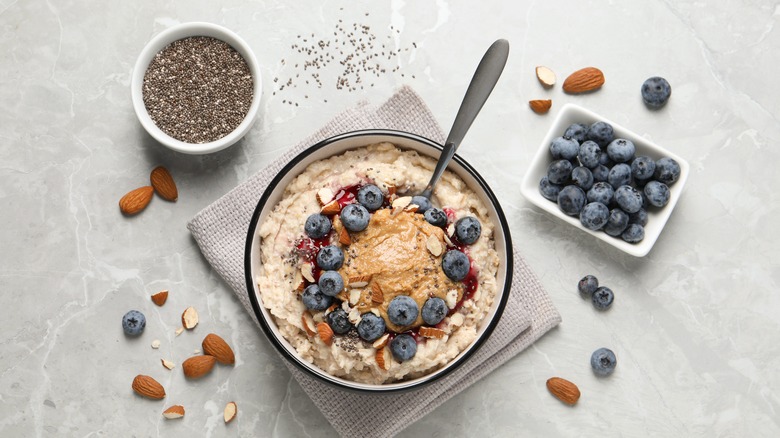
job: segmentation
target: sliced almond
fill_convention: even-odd
[[[333,192],[330,188],[324,187],[319,190],[316,194],[316,198],[322,207],[332,201],[335,196]]]
[[[419,205],[415,204],[410,204],[403,208],[403,211],[414,213],[416,213],[419,209]]]
[[[302,292],[305,288],[305,284],[303,276],[301,271],[296,271],[294,275],[293,283],[294,287],[294,291],[298,292]]]
[[[396,195],[397,189],[397,187],[393,185],[388,185],[387,188],[388,192],[388,196],[392,197]]]
[[[431,327],[427,327],[423,326],[419,328],[419,334],[424,337],[429,338],[441,339],[446,335],[445,331],[437,328]]]
[[[184,328],[182,327],[180,327],[176,329],[175,334],[177,336],[179,336],[184,330]]]
[[[197,311],[192,307],[186,308],[181,317],[183,326],[185,329],[189,330],[193,329],[197,325],[199,321],[199,317]]]
[[[153,349],[157,349],[159,348],[161,344],[160,340],[155,339],[155,340],[152,341],[151,346]]]
[[[380,337],[380,338],[373,342],[372,346],[378,349],[383,347],[388,343],[389,337],[389,333],[385,333],[385,334]]]
[[[162,415],[167,419],[177,419],[181,418],[185,415],[185,411],[183,406],[179,405],[174,405],[165,410]]]
[[[349,301],[350,305],[354,306],[355,305],[360,301],[361,295],[361,291],[358,289],[351,289],[349,295]]]
[[[321,210],[321,214],[326,215],[334,215],[339,213],[341,209],[341,208],[340,204],[335,200],[333,200],[322,206]]]
[[[446,233],[445,233],[443,237],[444,241],[447,246],[451,247],[455,246],[451,240]]]
[[[454,289],[452,289],[447,292],[445,299],[445,301],[449,309],[454,309],[457,304],[458,298],[458,291]]]
[[[326,345],[331,346],[333,337],[334,334],[330,326],[326,322],[321,322],[316,326],[318,334],[320,338]]]
[[[317,334],[315,326],[313,319],[311,315],[308,311],[304,311],[302,315],[302,325],[304,329],[308,336],[312,337]]]
[[[175,364],[173,362],[166,359],[161,359],[161,362],[163,366],[169,370],[172,370],[175,366]]]
[[[537,66],[535,70],[537,78],[542,85],[546,88],[552,87],[556,82],[556,76],[554,72],[549,68],[545,66]]]
[[[404,196],[396,199],[392,202],[392,207],[395,208],[400,208],[402,209],[406,207],[410,204],[411,204],[412,198],[411,196]]]
[[[378,348],[375,354],[375,359],[379,368],[386,371],[388,369],[385,352],[385,348],[383,346],[382,348]]]
[[[449,236],[453,236],[455,233],[455,228],[454,223],[450,223],[452,224],[449,224],[446,230],[446,235]]]
[[[349,321],[356,326],[362,319],[360,312],[356,306],[349,311],[347,316]]]
[[[326,314],[331,312],[337,309],[338,308],[338,304],[335,302],[334,302],[327,308],[325,312]]]
[[[381,315],[378,309],[376,308],[372,308],[371,307],[370,312],[379,317],[381,317]]]
[[[309,263],[304,263],[301,267],[301,273],[304,279],[305,278],[308,282],[312,283],[316,282],[313,275],[313,266]]]
[[[223,413],[224,420],[226,424],[230,422],[236,417],[237,413],[237,407],[236,403],[231,401],[225,406]]]
[[[168,290],[164,290],[154,294],[151,296],[151,300],[158,306],[160,306],[164,305],[167,300],[167,299],[169,292]]]
[[[441,242],[435,234],[429,236],[426,242],[426,246],[429,251],[434,257],[438,257],[442,254],[443,250]]]
[[[351,245],[351,238],[348,231],[347,232],[346,228],[342,227],[340,230],[338,235],[339,239],[338,239],[340,244],[345,245]]]
[[[459,313],[454,313],[450,318],[450,325],[456,327],[458,327],[462,325],[464,321],[464,319],[463,315]]]
[[[371,275],[360,275],[358,276],[354,276],[349,278],[348,284],[350,288],[362,288],[367,286],[371,280]]]
[[[380,304],[384,302],[384,295],[380,285],[376,282],[375,281],[372,285],[371,301],[376,304]]]

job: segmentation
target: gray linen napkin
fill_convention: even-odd
[[[421,389],[401,394],[365,395],[340,390],[306,375],[284,359],[285,364],[297,381],[336,430],[346,437],[392,436],[474,383],[523,350],[562,320],[543,287],[520,255],[514,250],[514,273],[510,295],[502,317],[491,336],[475,354],[458,369],[440,380]],[[341,113],[313,135],[288,151],[278,159],[196,215],[187,225],[207,260],[230,286],[249,313],[254,316],[248,296],[244,275],[244,246],[251,215],[266,186],[285,164],[307,147],[334,135],[359,129],[382,128],[408,131],[442,143],[444,136],[434,117],[419,96],[405,85],[377,109],[364,104]]]

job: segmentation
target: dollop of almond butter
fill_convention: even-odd
[[[434,237],[445,248],[443,230],[428,223],[422,215],[406,211],[394,212],[390,209],[382,209],[373,213],[367,229],[361,232],[353,233],[351,245],[345,248],[345,261],[339,273],[346,279],[358,277],[370,278],[369,284],[358,283],[358,287],[351,287],[348,283],[343,294],[347,298],[352,290],[360,290],[360,296],[355,305],[362,315],[376,308],[385,320],[389,331],[402,332],[422,325],[421,308],[429,297],[437,297],[445,299],[449,290],[458,290],[458,301],[462,298],[464,289],[462,283],[452,281],[444,273],[441,267],[441,261],[444,251],[435,256],[429,249],[429,238]],[[387,316],[387,308],[391,300],[400,295],[408,295],[417,303],[420,311],[415,322],[408,326],[398,326],[392,323]],[[373,284],[377,284],[383,295],[383,302],[379,303],[372,301]]]

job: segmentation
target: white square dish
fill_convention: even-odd
[[[633,256],[640,257],[647,255],[656,242],[678,201],[684,188],[691,168],[687,161],[670,151],[607,119],[574,104],[566,104],[559,112],[536,153],[523,180],[521,187],[522,194],[533,204],[556,217]],[[591,231],[582,226],[578,217],[568,215],[562,212],[556,203],[543,197],[539,190],[540,179],[547,174],[547,168],[553,160],[549,150],[550,144],[554,138],[561,136],[571,124],[578,123],[589,125],[598,121],[610,123],[614,130],[614,137],[627,139],[633,142],[636,148],[636,156],[645,155],[657,160],[663,157],[670,157],[680,165],[680,178],[669,186],[670,198],[668,204],[661,208],[648,207],[648,222],[644,229],[644,239],[637,243],[628,243],[619,237],[613,237],[602,231]]]

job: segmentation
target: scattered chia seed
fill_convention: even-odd
[[[143,81],[143,100],[150,117],[161,130],[172,137],[188,143],[199,144],[218,140],[236,129],[246,116],[253,98],[253,79],[245,59],[228,44],[215,38],[199,36],[186,38],[175,41],[156,54],[146,70]]]

